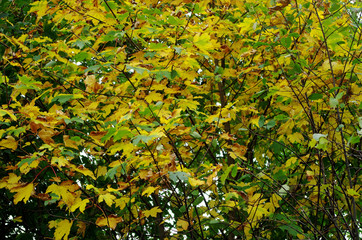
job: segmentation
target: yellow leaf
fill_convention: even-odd
[[[218,46],[219,44],[214,40],[210,38],[210,35],[206,34],[196,34],[193,39],[194,44],[199,48],[202,52],[207,53],[207,50],[215,49],[219,47]]]
[[[9,115],[14,121],[18,121],[17,120],[16,116],[9,111],[2,109],[0,109],[0,116]]]
[[[298,132],[296,132],[290,135],[288,135],[288,139],[293,143],[295,142],[300,143],[304,141],[304,138],[302,134]]]
[[[298,159],[295,157],[291,157],[290,160],[289,158],[285,164],[286,169],[287,168],[294,164]]]
[[[0,149],[5,148],[7,148],[15,150],[17,149],[17,142],[14,137],[10,136],[7,136],[6,138],[0,141]]]
[[[29,12],[37,12],[37,22],[45,15],[46,15],[47,10],[49,9],[47,5],[47,1],[45,0],[41,1],[37,1],[31,4],[32,6]]]
[[[244,18],[244,21],[243,22],[238,24],[238,27],[240,27],[240,32],[241,34],[245,34],[247,32],[251,30],[255,30],[257,23],[256,19],[252,18]]]
[[[98,201],[101,202],[105,201],[107,205],[111,207],[113,203],[116,198],[115,196],[109,193],[105,193],[107,194],[103,194],[98,197]]]
[[[32,194],[34,189],[34,187],[33,183],[29,183],[24,187],[19,187],[11,189],[11,192],[17,192],[14,196],[14,204],[16,204],[20,201],[23,200],[24,203],[26,203]]]
[[[159,93],[155,92],[151,92],[150,94],[145,97],[145,100],[149,103],[161,101],[163,100],[163,95]]]
[[[87,204],[89,201],[88,199],[84,199],[82,200],[81,198],[77,198],[74,203],[70,206],[69,210],[70,212],[74,212],[75,210],[79,208],[80,212],[82,212],[83,213]]]
[[[181,228],[183,230],[187,230],[189,225],[190,224],[186,221],[181,219],[179,219],[176,224],[178,228]]]
[[[248,221],[252,223],[252,226],[255,226],[257,224],[258,220],[262,218],[265,215],[269,215],[269,213],[266,208],[262,207],[263,206],[258,204],[253,206],[248,206]]]
[[[91,189],[95,191],[96,195],[97,194],[99,193],[99,189],[91,184],[88,184],[86,187],[87,190],[91,190]]]
[[[201,180],[200,180],[190,177],[189,180],[190,185],[193,187],[195,187],[205,184],[205,182]]]
[[[18,183],[21,178],[22,177],[15,175],[17,174],[11,173],[9,173],[9,178],[7,182],[9,183],[7,184],[13,184]]]
[[[97,171],[96,169],[96,174],[97,178],[101,176],[104,176],[107,172],[107,167],[105,166],[98,166]]]
[[[360,196],[360,194],[356,191],[355,190],[350,188],[351,189],[347,189],[347,194],[355,198],[359,198]]]
[[[52,157],[51,162],[52,165],[57,165],[60,170],[62,168],[60,167],[66,166],[68,164],[68,160],[63,156],[59,156],[61,157]]]
[[[111,229],[115,229],[118,223],[123,221],[122,218],[123,217],[117,217],[113,215],[109,215],[108,218],[100,217],[96,220],[96,224],[101,227],[106,226],[110,227]]]
[[[129,202],[130,202],[130,198],[128,197],[121,197],[120,199],[116,199],[115,202],[116,206],[120,208],[120,210],[124,209]]]
[[[199,103],[200,102],[184,99],[179,99],[179,105],[178,103],[179,108],[183,109],[184,110],[188,108],[191,110],[197,110]]]
[[[52,184],[47,188],[46,193],[52,192],[62,198],[63,201],[69,206],[73,205],[75,200],[75,196],[71,193],[74,192],[76,190],[75,187],[80,187],[77,185],[72,186],[71,184],[67,182],[64,182],[60,185]]]
[[[55,231],[54,236],[55,240],[63,240],[61,239],[67,240],[70,232],[73,221],[70,221],[66,219],[62,220],[52,221],[49,222],[49,228],[55,228]]]
[[[142,192],[142,196],[146,195],[146,193],[148,198],[153,192],[159,188],[160,187],[148,187]]]
[[[153,209],[143,211],[143,212],[146,217],[153,216],[151,217],[156,217],[157,215],[157,213],[161,213],[162,211],[163,210],[159,209],[159,207],[156,207],[152,208]]]
[[[23,216],[18,216],[14,218],[13,221],[14,222],[23,222],[22,217]]]
[[[97,180],[96,179],[94,175],[93,172],[81,165],[80,164],[77,168],[75,165],[71,164],[68,165],[73,169],[71,170],[73,170],[81,173],[86,176],[90,176],[93,180]]]
[[[87,92],[96,93],[102,88],[102,85],[99,84],[95,76],[96,75],[88,75],[85,80],[84,82],[86,85],[87,86],[86,89]]]
[[[213,173],[208,176],[207,179],[207,185],[210,186],[211,186],[213,181],[217,174],[217,171],[213,171]]]

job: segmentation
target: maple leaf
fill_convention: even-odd
[[[22,199],[25,204],[33,193],[34,189],[34,184],[32,183],[27,183],[29,184],[25,184],[25,186],[19,186],[11,189],[12,192],[17,192],[14,196],[14,204],[16,204],[20,201],[21,201]]]
[[[12,120],[17,121],[17,119],[15,115],[9,111],[2,109],[0,109],[0,116],[9,115],[10,116]]]
[[[122,222],[123,221],[122,217],[118,217],[115,215],[110,215],[106,218],[104,217],[100,217],[96,220],[96,224],[101,227],[106,226],[110,227],[111,229],[115,229],[118,223]]]
[[[7,136],[6,138],[0,141],[0,148],[8,148],[14,150],[16,150],[18,145],[18,144],[14,137],[10,136]]]
[[[146,196],[148,197],[158,189],[160,188],[158,187],[150,187],[152,186],[148,187],[142,192],[142,196],[144,195],[148,195]]]
[[[103,194],[98,197],[98,201],[101,202],[105,201],[108,206],[112,206],[113,203],[116,198],[115,196],[109,193],[105,193],[107,194]]]
[[[350,33],[359,33],[358,18],[359,1],[300,1],[297,6],[291,0],[261,1],[252,0],[238,1],[152,1],[137,3],[133,1],[57,1],[39,0],[29,4],[14,4],[10,1],[3,1],[8,14],[1,18],[1,33],[3,70],[0,74],[0,154],[6,160],[0,167],[0,171],[5,173],[0,182],[0,186],[15,203],[24,202],[24,209],[38,207],[34,217],[44,218],[45,209],[62,218],[50,222],[48,227],[55,228],[53,239],[68,239],[73,223],[61,217],[75,215],[78,225],[73,227],[83,239],[108,234],[101,227],[107,227],[114,236],[162,236],[168,239],[201,237],[205,239],[223,238],[223,232],[231,239],[271,238],[276,231],[280,239],[297,238],[338,238],[340,233],[334,229],[341,229],[352,238],[358,236],[358,214],[350,206],[358,205],[360,196],[358,176],[361,157],[358,152],[362,133],[362,121],[358,117],[362,100],[360,81],[361,63],[358,58],[361,54],[360,44]],[[32,234],[32,229],[43,229],[42,221],[26,221],[15,223]],[[0,199],[8,208],[0,217],[6,219],[8,213],[17,221],[17,209]],[[176,231],[166,231],[169,216],[176,218]],[[323,221],[308,221],[308,213]],[[9,230],[3,237],[12,239],[15,233]],[[334,192],[333,198],[324,197],[329,190]],[[87,224],[101,226],[86,231]],[[324,212],[340,212],[332,217]],[[38,201],[28,201],[32,195]]]
[[[67,240],[70,233],[71,227],[73,223],[73,221],[70,221],[66,219],[64,219],[62,220],[50,221],[49,224],[49,228],[55,228],[55,232],[54,234],[55,240],[63,240],[61,239]]]
[[[181,228],[181,229],[186,231],[188,229],[189,225],[190,224],[186,221],[181,219],[179,219],[176,224],[177,227]]]
[[[95,180],[96,179],[93,172],[81,165],[77,166],[73,164],[68,164],[68,166],[70,166],[72,170],[77,171],[75,172],[79,172],[85,175],[85,176],[89,176],[93,179]]]
[[[69,182],[62,182],[61,185],[52,184],[47,188],[46,193],[50,193],[49,192],[53,193],[62,198],[63,201],[69,206],[73,205],[75,200],[75,196],[71,193],[73,192],[80,187],[76,185],[73,185]]]
[[[143,211],[143,212],[146,217],[153,216],[151,217],[156,217],[157,215],[157,213],[161,213],[162,211],[163,210],[159,209],[159,207],[153,207],[152,209]]]
[[[83,213],[85,209],[87,204],[89,201],[88,199],[84,199],[82,200],[81,198],[77,198],[74,202],[70,207],[69,210],[70,212],[74,212],[75,210],[79,208],[79,211]]]
[[[195,187],[205,184],[205,181],[203,181],[198,179],[192,178],[194,177],[189,177],[188,180],[191,186],[194,187]]]
[[[56,133],[57,132],[51,129],[43,129],[38,132],[39,137],[44,141],[44,143],[50,144],[54,144],[55,143],[53,139],[52,138]]]

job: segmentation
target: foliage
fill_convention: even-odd
[[[41,0],[30,3],[23,1],[1,1],[0,29],[2,65],[0,76],[1,99],[0,120],[0,153],[1,223],[5,238],[28,239],[32,238],[83,239],[344,239],[358,239],[361,215],[362,103],[362,84],[360,3],[342,0],[318,1],[301,0],[259,1],[250,0],[194,1],[182,0],[168,1],[90,0],[78,1]]]

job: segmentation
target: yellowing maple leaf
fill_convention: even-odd
[[[163,100],[163,95],[159,93],[155,92],[151,92],[150,94],[145,97],[145,100],[149,103],[161,101]]]
[[[161,213],[162,211],[163,210],[159,209],[159,207],[156,207],[152,208],[153,209],[143,211],[143,212],[146,217],[153,216],[151,217],[156,217],[157,215],[157,213]]]
[[[187,230],[189,225],[190,224],[186,221],[181,219],[179,219],[176,224],[177,227],[182,229],[183,230]]]
[[[13,184],[18,183],[21,178],[22,177],[15,175],[17,174],[11,173],[10,172],[9,177],[7,181],[9,184]]]
[[[77,142],[70,139],[68,138],[71,136],[67,135],[63,135],[63,140],[66,147],[75,148],[73,149],[78,149],[78,147]]]
[[[14,137],[10,136],[7,136],[6,138],[0,141],[0,149],[4,148],[8,148],[14,150],[18,149],[17,148],[17,144],[18,144]]]
[[[295,143],[299,143],[305,140],[304,139],[304,138],[302,134],[298,132],[296,132],[290,135],[288,135],[288,141],[289,139],[292,143],[297,142]]]
[[[15,121],[17,121],[17,119],[15,115],[9,111],[2,109],[0,109],[0,116],[8,115]]]
[[[14,222],[23,222],[22,217],[23,216],[18,216],[14,218],[13,221]]]
[[[70,206],[74,203],[75,197],[71,192],[74,192],[75,190],[73,186],[69,184],[64,184],[64,182],[63,181],[62,185],[58,185],[54,184],[51,185],[47,188],[46,193],[47,193],[51,192],[61,197],[64,202],[69,206]]]
[[[49,129],[42,129],[38,134],[40,138],[45,142],[43,143],[52,144],[54,143],[54,140],[51,138],[57,133],[53,130],[48,128]]]
[[[190,177],[189,180],[190,185],[193,187],[195,187],[205,184],[205,181],[204,181]]]
[[[207,50],[209,50],[213,49],[218,48],[218,44],[219,45],[216,41],[216,40],[211,39],[210,35],[209,35],[205,33],[203,34],[196,34],[193,39],[193,41],[196,47],[198,47],[203,53],[207,53]]]
[[[84,199],[82,200],[81,198],[77,198],[74,202],[70,207],[69,210],[70,212],[74,212],[75,210],[79,208],[80,212],[82,212],[83,213],[87,204],[89,201],[88,199]]]
[[[128,203],[130,202],[130,198],[128,197],[121,197],[120,199],[116,199],[115,202],[116,206],[120,208],[121,210],[125,208]],[[132,201],[133,203],[134,199],[133,197],[131,201]]]
[[[11,192],[17,192],[14,196],[14,204],[16,204],[20,201],[23,200],[24,203],[26,203],[32,194],[34,189],[34,184],[32,183],[30,183],[23,187],[19,187],[13,188],[12,187]]]
[[[66,219],[62,220],[50,221],[49,224],[49,228],[55,228],[55,232],[54,234],[55,240],[63,240],[61,239],[67,240],[70,232],[73,221],[70,221]]]
[[[360,198],[361,195],[355,190],[351,188],[349,188],[348,190],[347,188],[347,193],[349,196],[353,196],[352,197],[357,199]]]
[[[107,167],[105,166],[98,166],[97,171],[96,169],[96,174],[97,178],[101,176],[104,176],[107,172]]]
[[[58,156],[60,157],[52,157],[51,162],[52,165],[54,165],[58,166],[59,169],[61,169],[61,167],[66,166],[68,164],[68,160],[63,156]]]
[[[93,172],[81,165],[78,166],[78,167],[73,164],[69,164],[69,165],[72,169],[73,170],[81,173],[86,176],[90,176],[91,178],[95,180],[96,179],[93,173]]]
[[[286,161],[285,166],[287,168],[294,164],[298,159],[296,157],[292,157]]]
[[[103,194],[98,197],[98,201],[101,202],[105,201],[108,206],[112,206],[113,203],[116,198],[115,196],[109,193],[105,193],[107,194]]]
[[[148,198],[154,191],[155,193],[155,189],[156,190],[160,187],[148,187],[142,192],[142,197],[143,195],[147,195]]]
[[[87,87],[86,90],[87,92],[96,93],[102,88],[102,85],[100,85],[95,77],[95,75],[88,75],[85,80],[84,83],[85,83]]]
[[[100,217],[96,220],[96,224],[101,227],[106,226],[110,227],[111,229],[115,229],[118,223],[123,221],[122,217],[118,217],[114,215],[110,215],[106,218],[104,217]]]

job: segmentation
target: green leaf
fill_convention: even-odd
[[[188,180],[190,176],[189,174],[181,171],[178,171],[174,172],[169,172],[169,177],[173,182],[177,183],[181,181],[186,182],[188,182]]]
[[[323,95],[318,93],[312,93],[308,98],[311,100],[316,100],[323,99]]]
[[[108,131],[106,135],[101,138],[101,141],[104,142],[108,140],[113,136],[116,131],[116,128],[111,128],[109,129],[108,130]]]
[[[276,121],[273,119],[269,121],[265,127],[267,128],[265,129],[270,129],[274,127],[276,125]]]
[[[190,135],[195,138],[197,139],[201,139],[203,137],[196,131],[192,132],[191,131]]]
[[[302,229],[299,226],[292,224],[288,225],[284,225],[279,227],[280,229],[285,230],[290,234],[295,237],[299,234],[303,233]]]
[[[125,136],[129,137],[133,137],[134,135],[128,130],[124,130],[120,129],[122,130],[118,130],[116,134],[112,137],[114,137],[114,141],[117,141],[121,139]]]
[[[59,95],[55,97],[51,100],[52,104],[54,102],[58,102],[62,104],[74,98],[74,95],[72,94],[59,94]]]
[[[108,171],[105,175],[105,178],[108,178],[113,179],[115,175],[116,174],[118,169],[120,166],[119,164],[118,166],[116,166],[112,168],[109,170]]]
[[[263,115],[261,115],[259,119],[258,125],[260,126],[258,127],[263,127],[265,122],[265,116]]]
[[[235,165],[231,165],[227,167],[227,168],[223,173],[220,179],[221,182],[224,186],[225,184],[225,182],[227,178],[229,175],[229,174],[234,166]]]
[[[234,165],[232,169],[231,175],[234,179],[236,177],[238,170],[238,166],[236,165]]]
[[[292,42],[292,41],[291,37],[285,37],[287,38],[282,38],[281,41],[282,45],[286,48],[289,48]]]
[[[198,197],[198,199],[197,197],[193,203],[194,206],[197,206],[205,199],[201,196]]]
[[[20,168],[23,164],[28,163],[29,166],[34,160],[38,159],[37,155],[36,157],[34,157],[23,159],[18,163],[18,167]]]
[[[349,136],[348,143],[353,144],[359,143],[361,138],[360,136],[351,136],[350,138]]]

